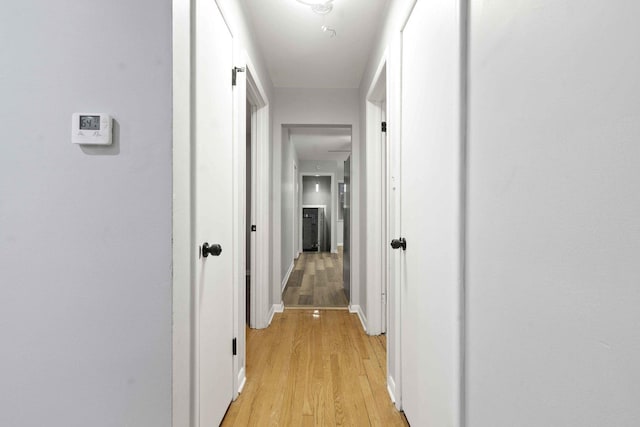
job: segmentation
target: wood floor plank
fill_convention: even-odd
[[[343,275],[342,250],[338,254],[305,252],[296,260],[294,268],[287,282],[282,298],[286,307],[348,307],[348,300],[345,293],[343,283]],[[319,288],[326,288],[330,291],[318,291]],[[298,288],[298,293],[292,290]]]
[[[365,334],[356,315],[342,310],[287,310],[283,313],[276,314],[269,329],[247,331],[247,382],[237,401],[233,402],[221,425],[226,426],[359,426],[376,425],[387,426],[404,426],[408,425],[389,399],[386,387],[385,363],[380,364],[378,358],[382,345],[378,337],[370,337]]]
[[[315,264],[315,260],[310,260],[305,263],[304,274],[307,275],[311,274],[311,275],[315,274],[316,268]]]
[[[334,264],[333,259],[332,257],[326,257],[324,260],[324,264],[326,269],[329,270],[334,268]]]
[[[312,295],[314,284],[315,286],[315,275],[313,274],[304,274],[301,281],[301,293],[305,295]]]
[[[320,270],[316,270],[315,279],[314,285],[317,287],[327,287],[328,285],[327,273],[326,270],[322,269]]]
[[[368,376],[359,376],[360,388],[364,398],[364,401],[368,415],[368,419],[371,426],[384,426],[383,421],[378,412],[377,407],[377,403],[374,398],[369,381]]]

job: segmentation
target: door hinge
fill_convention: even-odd
[[[245,72],[246,68],[244,67],[234,67],[232,70],[232,86],[236,86],[237,77],[237,73],[240,72]]]
[[[381,128],[382,132],[387,132],[387,125],[386,121],[385,121],[381,123]]]
[[[256,225],[251,225],[251,231],[254,232],[256,231]]]
[[[237,355],[237,339],[235,338],[233,338],[232,343],[232,355]]]

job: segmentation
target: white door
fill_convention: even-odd
[[[212,246],[218,244],[223,250],[218,256],[210,254],[206,257],[198,250],[195,257],[196,293],[196,308],[195,312],[196,340],[196,416],[201,427],[219,425],[233,397],[232,336],[233,332],[232,291],[232,179],[232,112],[233,106],[231,81],[232,59],[232,37],[214,0],[197,0],[195,19],[195,112],[194,177],[195,228],[194,233],[195,243],[201,248],[205,242]]]
[[[401,157],[401,231],[407,246],[400,256],[401,282],[401,340],[402,406],[411,425],[430,427],[446,427],[459,426],[460,400],[460,329],[459,317],[460,289],[460,72],[459,60],[460,26],[458,2],[449,0],[417,1],[402,35],[402,126]]]

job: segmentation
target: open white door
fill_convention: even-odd
[[[215,2],[211,0],[196,0],[195,5],[195,63],[193,95],[195,99],[195,138],[193,158],[194,220],[194,239],[199,248],[194,266],[196,279],[194,320],[195,332],[195,413],[196,425],[203,426],[219,425],[232,399],[233,393],[233,374],[232,337],[233,333],[232,280],[233,267],[232,214],[233,205],[232,192],[232,143],[233,105],[231,80],[232,60],[232,36]],[[213,249],[205,255],[204,246],[205,242]],[[220,245],[222,252],[217,256],[216,245]]]
[[[418,1],[402,33],[402,130],[401,153],[401,232],[406,241],[406,250],[400,249],[401,287],[401,336],[402,406],[411,425],[429,427],[460,426],[460,282],[461,278],[460,211],[460,146],[460,14],[458,1],[434,0],[428,2]]]

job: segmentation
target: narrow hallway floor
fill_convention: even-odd
[[[389,397],[386,385],[386,340],[384,336],[369,336],[365,334],[356,315],[340,310],[286,310],[281,314],[276,314],[270,327],[262,330],[247,330],[247,383],[239,397],[230,407],[221,426],[403,426],[408,425],[402,413],[396,410]]]
[[[341,250],[338,254],[326,252],[303,252],[296,261],[283,293],[283,302],[286,307],[341,307],[346,308],[348,304],[343,285],[343,256]]]

